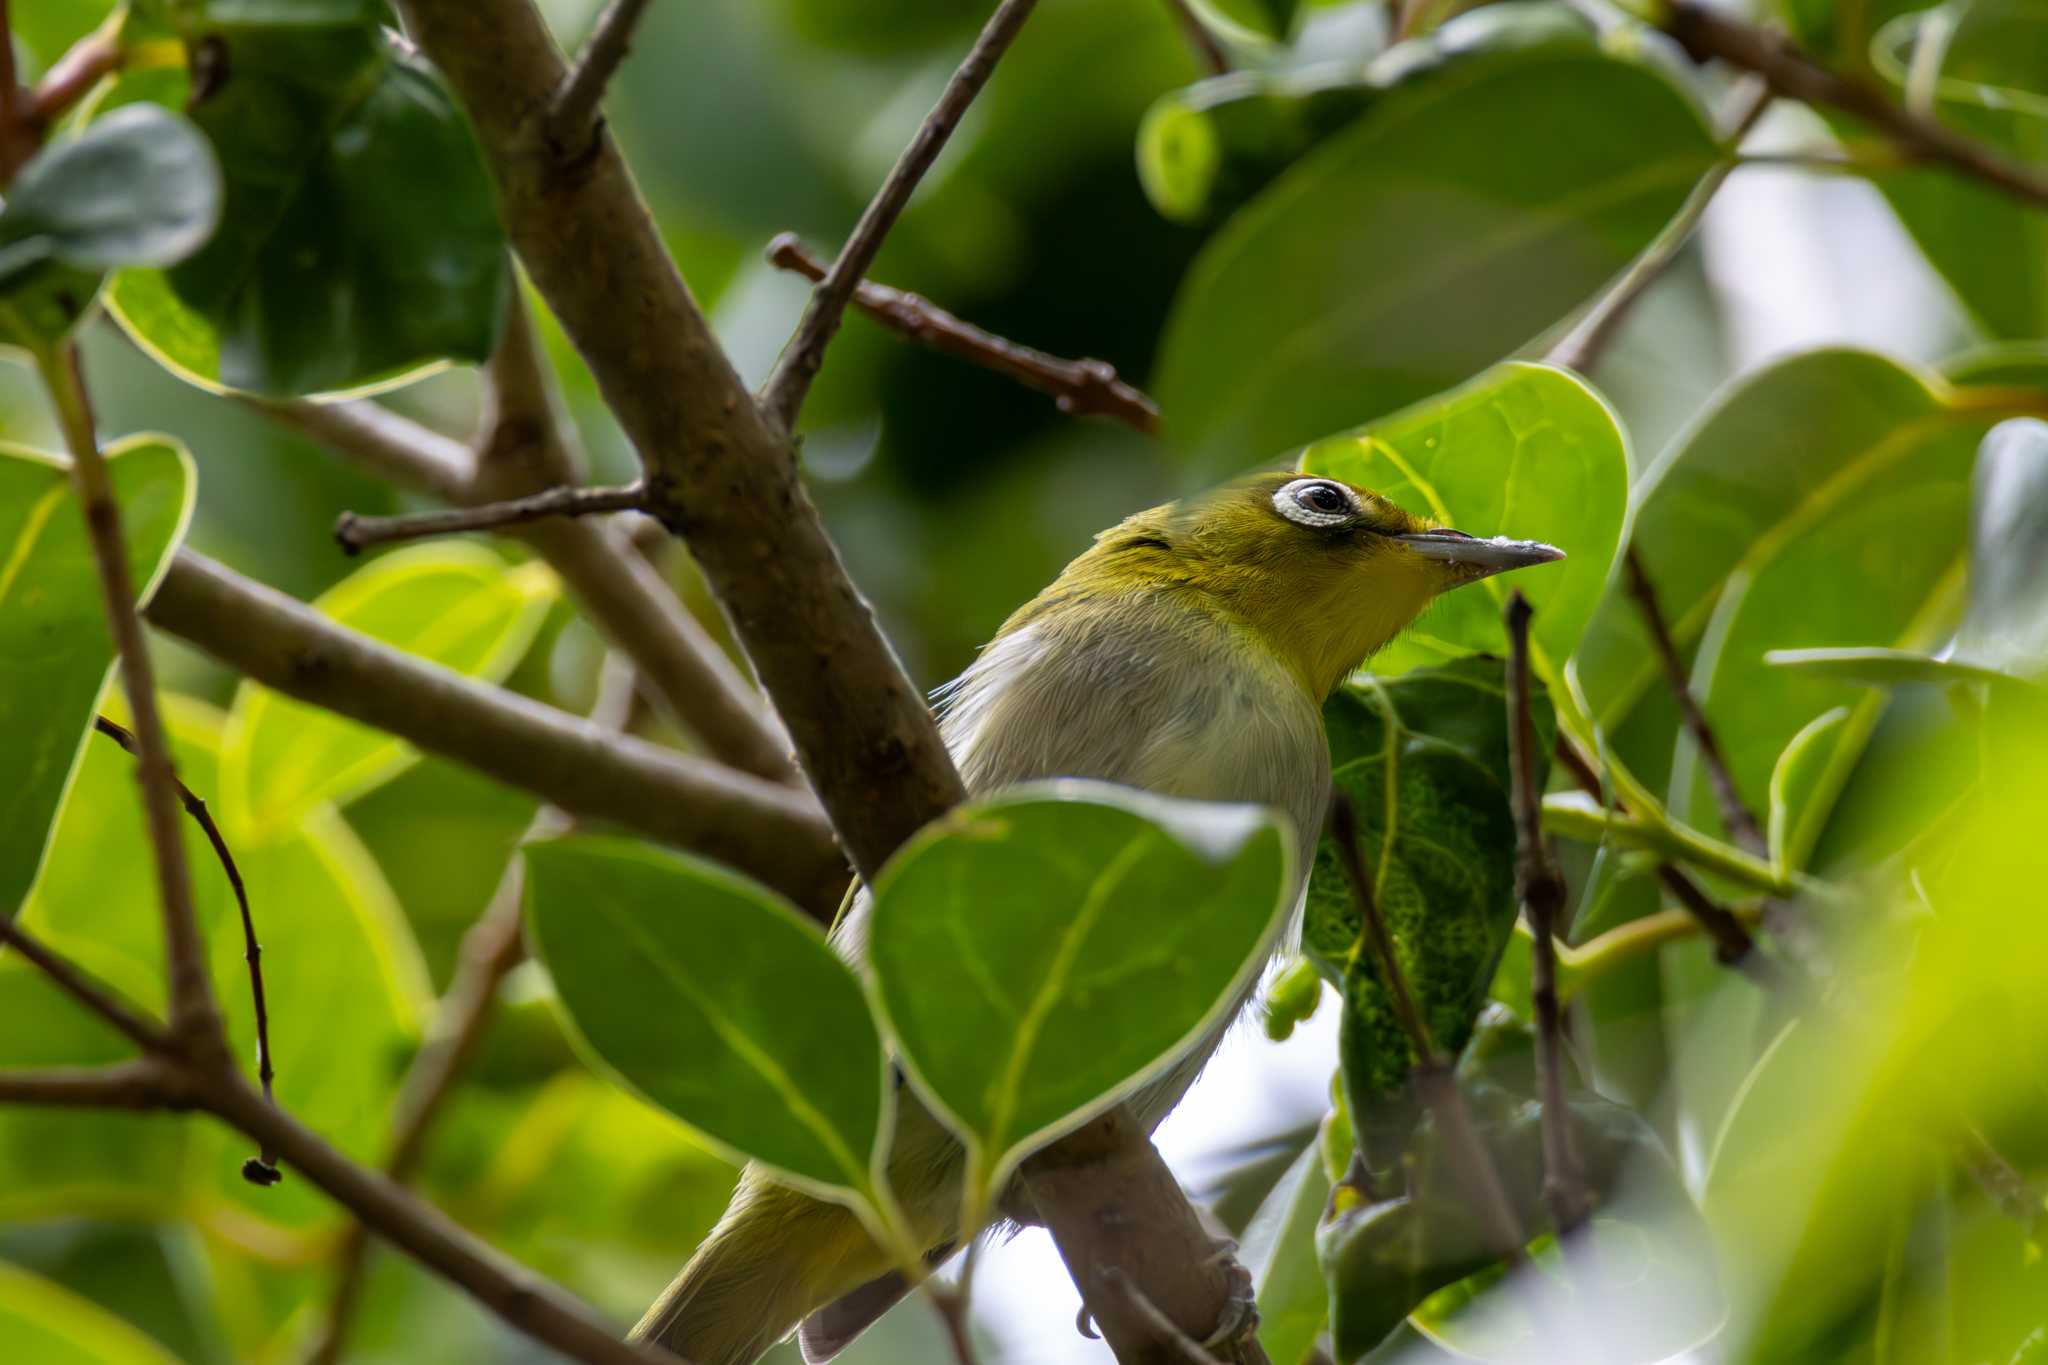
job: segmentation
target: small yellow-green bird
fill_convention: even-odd
[[[1422,520],[1377,494],[1328,477],[1261,473],[1201,497],[1140,512],[1104,533],[1041,594],[1014,614],[966,672],[940,692],[942,732],[970,792],[983,793],[1021,781],[1064,776],[1100,779],[1184,798],[1267,804],[1289,815],[1299,839],[1304,882],[1332,784],[1321,705],[1343,679],[1413,622],[1436,595],[1501,571],[1561,559],[1562,551],[1538,542],[1475,538]],[[798,1326],[806,1360],[827,1360],[899,1298],[908,1287],[850,1211],[780,1186],[750,1167],[723,1218],[633,1335],[661,1343],[699,1365],[745,1365]],[[961,1150],[939,1123],[902,1090],[888,1178],[925,1243],[936,1251],[957,1227]],[[1223,1035],[1220,1027],[1129,1102],[1149,1131],[1176,1105]],[[867,906],[859,900],[834,934],[841,951],[858,960],[864,941]],[[1001,1212],[1030,1222],[1014,1190]]]

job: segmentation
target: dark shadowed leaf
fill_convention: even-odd
[[[535,950],[547,967],[574,1028],[604,1068],[729,1152],[753,1158],[822,1193],[873,1195],[872,1164],[886,1128],[884,1055],[860,984],[813,924],[767,889],[709,863],[620,838],[572,837],[527,847],[526,915]]]
[[[1217,232],[1188,274],[1168,326],[1153,387],[1174,437],[1208,477],[1232,472],[1458,384],[1560,321],[1653,238],[1717,154],[1699,111],[1665,77],[1645,67],[1593,53],[1538,48],[1460,62],[1385,95],[1358,121],[1288,170]]]
[[[93,711],[115,655],[84,523],[64,466],[52,458],[17,447],[0,447],[0,543],[9,547],[0,559],[0,915],[14,916],[36,875],[59,804],[90,731]],[[143,598],[152,591],[190,519],[195,481],[191,460],[181,447],[161,439],[140,436],[108,448],[109,476],[122,514],[125,549]]]
[[[1029,1147],[1112,1103],[1222,1022],[1227,1004],[1248,985],[1293,898],[1293,838],[1284,821],[1260,808],[1174,800],[1097,783],[1065,782],[1028,788],[959,808],[912,839],[879,877],[869,947],[876,996],[914,1080],[970,1146],[985,1193]]]

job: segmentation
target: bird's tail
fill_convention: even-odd
[[[771,1183],[749,1169],[727,1211],[678,1276],[631,1333],[634,1341],[657,1343],[697,1365],[750,1365],[771,1346],[789,1334],[806,1314],[888,1270],[891,1265],[850,1210]]]

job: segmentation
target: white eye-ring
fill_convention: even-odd
[[[1302,478],[1285,483],[1273,496],[1273,506],[1284,518],[1301,525],[1318,528],[1334,527],[1356,520],[1363,512],[1356,495],[1348,487],[1328,479]]]

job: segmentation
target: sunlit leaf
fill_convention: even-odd
[[[466,676],[498,681],[511,671],[531,643],[555,590],[553,577],[537,565],[515,570],[482,546],[452,543],[407,548],[372,562],[315,601],[314,608],[344,626]],[[238,691],[229,721],[222,772],[227,815],[248,837],[262,838],[289,831],[305,813],[323,802],[346,803],[399,773],[418,759],[418,753],[402,740],[246,681]]]
[[[1029,787],[958,808],[911,840],[879,877],[868,950],[876,996],[913,1080],[970,1147],[977,1194],[984,1197],[1023,1151],[1099,1111],[1162,1070],[1219,1023],[1257,969],[1293,896],[1293,842],[1281,819],[1257,807],[1179,801],[1092,782]]]
[[[63,792],[91,730],[93,711],[115,655],[96,570],[66,468],[51,457],[0,444],[0,578],[0,913],[12,918],[36,875]],[[181,447],[160,438],[135,437],[107,449],[109,479],[122,513],[124,545],[141,596],[152,592],[191,516],[195,478],[191,460]]]
[[[1211,478],[1269,460],[1296,445],[1397,409],[1458,384],[1562,320],[1653,238],[1717,154],[1699,111],[1659,73],[1590,52],[1535,49],[1461,62],[1385,95],[1361,119],[1288,170],[1214,235],[1188,275],[1169,322],[1153,387],[1174,439]]]
[[[1530,634],[1538,673],[1550,677],[1574,648],[1602,593],[1619,539],[1628,497],[1626,442],[1612,411],[1581,379],[1556,368],[1515,362],[1501,366],[1461,387],[1348,433],[1319,440],[1303,453],[1300,466],[1307,472],[1328,474],[1375,490],[1412,512],[1471,534],[1546,541],[1567,551],[1567,558],[1446,594],[1410,629],[1369,662],[1382,676],[1476,651],[1506,653],[1502,606],[1510,588],[1522,591],[1536,610]]]
[[[527,847],[527,923],[576,1031],[604,1068],[729,1152],[766,1163],[809,1188],[842,1197],[849,1191],[872,1198],[874,1162],[888,1125],[883,1050],[859,982],[810,921],[765,888],[717,866],[632,841],[592,836],[557,840]]]
[[[10,1365],[174,1365],[174,1357],[145,1334],[111,1313],[47,1280],[0,1261],[0,1340],[6,1343]]]

